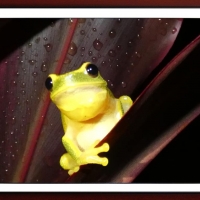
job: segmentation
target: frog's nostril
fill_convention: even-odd
[[[53,86],[53,83],[51,77],[48,77],[45,82],[45,85],[48,90],[51,90]]]

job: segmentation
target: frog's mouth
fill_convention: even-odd
[[[107,89],[104,87],[94,87],[94,85],[82,85],[79,87],[70,87],[65,90],[60,91],[55,94],[51,96],[52,101],[55,103],[58,108],[64,111],[68,111],[76,109],[80,107],[89,107],[94,104],[102,102],[107,98]]]
[[[62,96],[65,97],[71,95],[75,95],[73,94],[85,92],[86,93],[87,91],[98,92],[99,88],[101,90],[106,90],[106,88],[107,84],[98,83],[94,83],[90,85],[91,84],[85,83],[78,83],[80,84],[73,85],[69,85],[64,88],[66,89],[61,89],[56,91],[58,92],[54,92],[50,94],[52,100],[52,102],[53,100],[56,105],[56,100],[61,98]]]

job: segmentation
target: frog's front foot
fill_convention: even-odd
[[[98,156],[98,154],[102,152],[106,152],[109,151],[109,147],[108,143],[104,143],[102,146],[98,147],[96,147],[96,148],[92,146],[92,147],[84,151],[81,155],[77,161],[77,162],[79,165],[92,164],[99,164],[105,166],[107,166],[108,162],[108,159],[106,157],[102,157],[104,158]]]
[[[68,174],[71,175],[74,173],[79,171],[81,165],[92,164],[99,164],[105,166],[107,166],[108,162],[108,159],[105,157],[99,157],[98,154],[102,152],[107,152],[109,149],[109,145],[106,143],[105,142],[102,146],[98,147],[95,148],[94,145],[92,146],[88,149],[81,153],[80,157],[76,158],[77,159],[72,158],[70,154],[68,153],[63,154],[60,160],[60,164],[63,169],[68,170]],[[96,142],[95,144],[97,144]]]

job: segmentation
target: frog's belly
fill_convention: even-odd
[[[84,150],[89,148],[92,145],[98,140],[102,140],[110,131],[115,125],[116,124],[118,120],[113,118],[110,119],[105,121],[101,123],[97,123],[96,125],[92,124],[86,124],[83,128],[79,133],[77,136],[77,142],[80,147],[80,148]]]

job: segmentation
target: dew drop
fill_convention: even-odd
[[[81,53],[82,58],[84,55],[84,53]]]
[[[21,94],[24,95],[26,94],[26,91],[25,90],[21,90]]]
[[[116,22],[121,23],[122,20],[120,18],[116,20],[118,21]]]
[[[175,34],[177,31],[178,30],[174,27],[172,30],[172,34]]]
[[[52,45],[49,43],[45,45],[44,46],[47,52],[50,52],[52,49]]]
[[[85,33],[84,29],[83,31],[82,29],[80,32],[81,35],[84,35]]]
[[[28,46],[29,48],[32,47],[32,43],[29,43]]]
[[[115,50],[109,50],[108,55],[112,57],[115,57],[116,55],[116,54]]]
[[[92,51],[89,51],[88,54],[90,56],[94,55],[93,54]]]
[[[123,80],[121,83],[123,88],[127,87],[126,86],[126,84]]]
[[[68,51],[68,54],[72,56],[74,56],[77,52],[77,47],[75,43],[73,42],[72,42]]]
[[[38,37],[35,41],[36,44],[37,42],[37,45],[40,41],[40,37]]]
[[[135,54],[139,59],[141,56],[136,50]]]
[[[112,62],[114,60],[109,58],[108,61],[108,62]]]
[[[85,47],[81,47],[81,51],[85,51]]]
[[[70,18],[68,21],[68,22],[70,26],[73,22],[73,19]]]
[[[36,60],[30,60],[28,61],[30,65],[34,65],[36,62]]]
[[[98,30],[95,28],[91,29],[95,32]]]
[[[39,74],[37,72],[33,72],[32,75],[34,77],[35,77]]]
[[[128,47],[132,47],[133,45],[133,40],[129,40],[128,43]]]
[[[47,66],[45,62],[44,61],[41,65],[41,70],[42,72],[46,72],[47,70]]]
[[[11,118],[12,120],[12,122],[10,123],[15,124],[16,122],[16,117],[15,116]]]
[[[21,55],[24,55],[26,53],[23,51],[22,50]]]
[[[16,86],[17,84],[18,83],[14,80],[10,83],[12,83],[12,85]]]
[[[95,63],[98,59],[96,57],[92,57],[92,62],[94,62]]]
[[[37,85],[37,81],[35,79],[33,82],[34,85]]]
[[[25,82],[22,82],[20,86],[23,88],[27,85],[26,84]]]
[[[107,62],[106,64],[106,61],[102,61],[101,64],[102,66],[106,66]]]
[[[113,28],[111,31],[110,29],[109,36],[110,38],[114,38],[116,36],[116,32]]]
[[[110,86],[113,87],[115,85],[110,81],[112,80],[109,80],[107,81]]]
[[[137,39],[141,39],[141,35],[139,34],[137,34]]]
[[[121,45],[118,45],[117,48],[117,50],[121,50]]]
[[[71,61],[68,57],[64,62],[64,64],[69,64]]]
[[[46,41],[48,40],[47,37],[42,38]]]
[[[131,65],[132,68],[134,65],[134,63],[132,61],[130,65]]]
[[[103,46],[103,43],[99,41],[101,40],[97,39],[99,38],[95,39],[93,43],[93,47],[97,50],[100,51]]]

